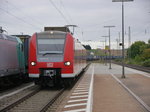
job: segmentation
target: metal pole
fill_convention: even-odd
[[[128,58],[130,62],[131,60],[131,47],[130,49],[131,43],[131,30],[129,25],[129,41],[128,50],[129,48],[128,54]]]
[[[129,40],[128,49],[131,45],[131,30],[129,25]]]
[[[125,72],[124,67],[125,67],[124,63],[125,59],[124,52],[124,1],[122,0],[122,77],[120,78],[125,78]]]
[[[121,41],[120,36],[120,32],[118,33],[119,35],[119,57],[121,55],[120,44]]]
[[[109,35],[108,33],[109,39],[109,69],[111,69],[111,45],[110,41],[111,43],[110,38],[110,28],[112,27],[116,27],[114,26],[104,26],[104,28],[108,28],[109,30]]]
[[[107,54],[106,53],[107,51],[104,47],[105,51],[105,64],[107,67],[107,61],[106,56]],[[105,38],[105,48],[107,44],[107,37],[110,37],[108,36],[101,36]]]
[[[117,47],[116,52],[116,56],[119,56],[119,39],[117,37],[116,42],[117,42],[117,46],[115,47]]]
[[[105,48],[105,64],[107,67],[107,63],[106,54],[107,56],[106,51],[107,51],[105,47],[104,50]],[[107,38],[107,37],[105,37],[105,46],[106,48]]]
[[[103,42],[103,51],[105,55],[105,41],[101,41]],[[105,65],[106,65],[106,62],[104,58],[103,60]]]
[[[129,2],[134,0],[112,0],[112,2],[122,2],[122,78],[125,78],[124,63],[125,59],[124,52],[124,2]]]
[[[110,26],[109,28],[109,69],[111,69],[111,45],[110,40],[111,42],[110,37]]]

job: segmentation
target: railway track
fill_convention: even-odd
[[[45,112],[47,109],[48,111],[48,109],[57,99],[64,91],[64,89],[61,89],[49,102],[44,106],[43,107],[40,111],[41,112]]]
[[[17,105],[25,100],[35,94],[41,89],[38,88],[34,90],[35,91],[30,92],[24,96],[20,98],[18,98],[18,99],[13,101],[13,102],[7,104],[7,102],[5,105],[5,102],[3,106],[1,103],[2,108],[0,108],[0,112],[5,112],[11,109]],[[14,96],[12,97],[16,98],[19,96]],[[12,100],[13,100],[13,99],[12,98]]]
[[[4,112],[8,111],[12,112],[21,111],[28,112],[26,111],[31,112],[43,112],[47,110],[48,108],[59,96],[60,95],[64,92],[64,89],[58,90],[42,90],[39,88],[35,90],[21,98],[20,98],[12,103],[0,109],[0,112]]]
[[[125,66],[131,68],[145,72],[146,72],[150,73],[150,67],[144,67],[136,65],[125,64]],[[115,64],[122,65],[122,63],[118,62],[112,62]]]
[[[22,84],[22,85],[15,87],[11,88],[7,90],[0,91],[0,100],[4,98],[12,95],[22,91],[26,89],[28,89],[34,86],[35,86],[35,84],[31,82],[31,83]]]
[[[3,101],[0,101],[0,112],[14,112],[19,111],[24,112],[28,111],[29,112],[45,112],[47,110],[56,110],[59,105],[60,102],[66,97],[69,92],[74,86],[76,83],[80,78],[78,77],[70,87],[66,89],[60,89],[62,90],[55,89],[49,88],[51,89],[42,89],[38,87],[40,86],[36,86],[31,89],[24,91],[28,93],[29,94],[23,95],[24,94],[23,92],[18,94],[23,94],[21,95],[15,95],[9,96],[13,98],[8,98],[7,100],[7,96],[5,101],[5,97]],[[9,99],[13,101],[6,103],[6,102],[10,100]],[[82,76],[81,74],[80,76]],[[57,104],[57,108],[56,106]],[[15,100],[16,99],[18,100]]]
[[[7,112],[5,111],[14,112],[18,111],[25,112],[45,112],[47,110],[56,110],[59,104],[67,95],[72,88],[73,88],[76,83],[76,82],[83,76],[81,75],[85,73],[83,71],[70,87],[66,89],[62,89],[60,90],[51,88],[49,89],[42,89],[38,86],[34,86],[29,89],[25,90],[26,91],[21,91],[18,93],[8,97],[4,98],[0,100],[0,112]],[[87,65],[87,67],[86,70],[88,67]],[[56,106],[57,104],[57,107]]]
[[[42,89],[37,86],[25,91],[26,92],[29,94],[21,95],[19,95],[9,96],[13,98],[9,98],[5,101],[4,99],[4,101],[0,101],[0,112],[4,112],[8,111],[13,112],[19,111],[24,112],[22,111],[27,112],[27,111],[30,112],[45,112],[57,99],[65,90],[66,89],[57,90],[59,89]],[[64,97],[63,98],[69,93],[69,90],[71,90],[82,75],[81,74],[67,90],[65,94],[60,97]],[[13,101],[11,102],[5,103],[10,100],[11,100]],[[21,94],[25,94],[23,93],[18,93]],[[16,99],[18,100],[15,100]]]

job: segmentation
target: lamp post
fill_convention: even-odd
[[[118,37],[119,45],[119,53],[118,51],[119,57],[121,55],[120,44],[121,41],[120,36],[120,32],[118,33],[119,39]]]
[[[104,46],[105,52],[105,59],[104,57],[105,61],[105,65],[107,65],[106,54],[107,49],[106,49],[107,37],[110,37],[108,36],[100,36],[105,38],[105,48]]]
[[[119,56],[119,39],[117,37],[116,42],[117,42],[117,46],[115,47],[117,47],[116,52],[116,56]]]
[[[99,41],[103,43],[102,49],[105,49],[105,41]],[[106,66],[106,64],[105,59],[103,57],[102,59],[103,61]],[[104,52],[105,55],[105,51],[103,50],[101,51]]]
[[[116,26],[104,26],[104,28],[108,28],[108,31],[109,35],[108,33],[109,39],[109,69],[111,69],[111,46],[110,33],[110,28],[114,27]]]
[[[125,67],[124,63],[125,59],[124,52],[124,2],[129,2],[134,0],[112,0],[112,2],[122,2],[122,74],[121,78],[125,78],[125,72],[124,67]]]
[[[107,37],[110,37],[108,36],[100,36],[105,38],[105,47],[107,42]]]

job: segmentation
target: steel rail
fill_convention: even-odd
[[[43,107],[39,112],[45,112],[54,102],[58,99],[61,94],[62,96],[62,93],[66,90],[64,88],[60,90],[48,103],[44,106]]]
[[[35,90],[32,92],[19,99],[16,101],[15,101],[7,106],[1,109],[0,108],[0,112],[5,112],[11,109],[17,105],[31,97],[40,91],[40,88],[36,89],[38,90]]]
[[[125,64],[125,66],[131,68],[145,72],[150,73],[150,67],[146,67],[135,65]],[[113,63],[119,65],[123,65],[121,63],[117,62],[113,62]]]
[[[72,89],[74,86],[82,76],[84,73],[88,68],[90,64],[88,64],[85,68],[79,75],[74,82],[75,83],[71,83],[73,84],[68,88],[64,88],[59,91],[58,94],[53,97],[52,100],[51,100],[38,112],[43,112],[47,111],[50,106],[54,103],[65,90],[66,89]]]
[[[64,88],[60,90],[61,91],[57,93],[59,94],[57,94],[49,101],[48,102],[45,106],[42,107],[44,108],[40,108],[42,109],[38,112],[45,112],[57,99],[65,90],[66,89],[72,89],[77,81],[82,77],[82,73],[83,75],[84,73],[89,66],[89,65],[83,70],[85,71],[81,72],[72,85],[68,88]],[[20,98],[7,106],[6,106],[1,109],[0,108],[0,112],[5,112],[13,108],[21,103],[26,100],[33,96],[41,90],[39,87],[38,89],[37,89],[30,93]]]

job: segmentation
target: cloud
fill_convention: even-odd
[[[53,2],[57,7],[64,15],[71,24],[77,24],[80,28],[84,32],[82,37],[80,30],[78,33],[81,37],[76,37],[82,40],[90,40],[97,41],[100,36],[104,35],[108,35],[108,29],[104,29],[103,26],[108,25],[115,25],[116,27],[112,29],[111,28],[112,41],[115,42],[115,39],[118,38],[118,32],[121,32],[121,3],[115,3],[110,0],[52,0]],[[49,0],[27,0],[23,1],[17,0],[13,0],[6,2],[6,0],[2,0],[0,7],[1,8],[6,10],[12,14],[24,20],[25,22],[22,21],[1,10],[0,11],[0,26],[4,27],[9,33],[9,34],[18,33],[23,32],[27,34],[33,34],[34,32],[38,32],[42,30],[44,26],[62,26],[67,24],[67,23],[62,16],[55,8],[51,3]],[[150,38],[150,12],[150,6],[150,1],[148,0],[134,0],[134,2],[126,3],[125,4],[125,29],[126,33],[128,30],[128,26],[131,26],[132,36],[132,41],[139,40],[143,40],[147,41],[148,38]],[[147,30],[147,34],[145,36],[145,29]],[[126,34],[126,42],[127,40],[128,36]],[[32,25],[28,24],[33,24],[33,27]]]

